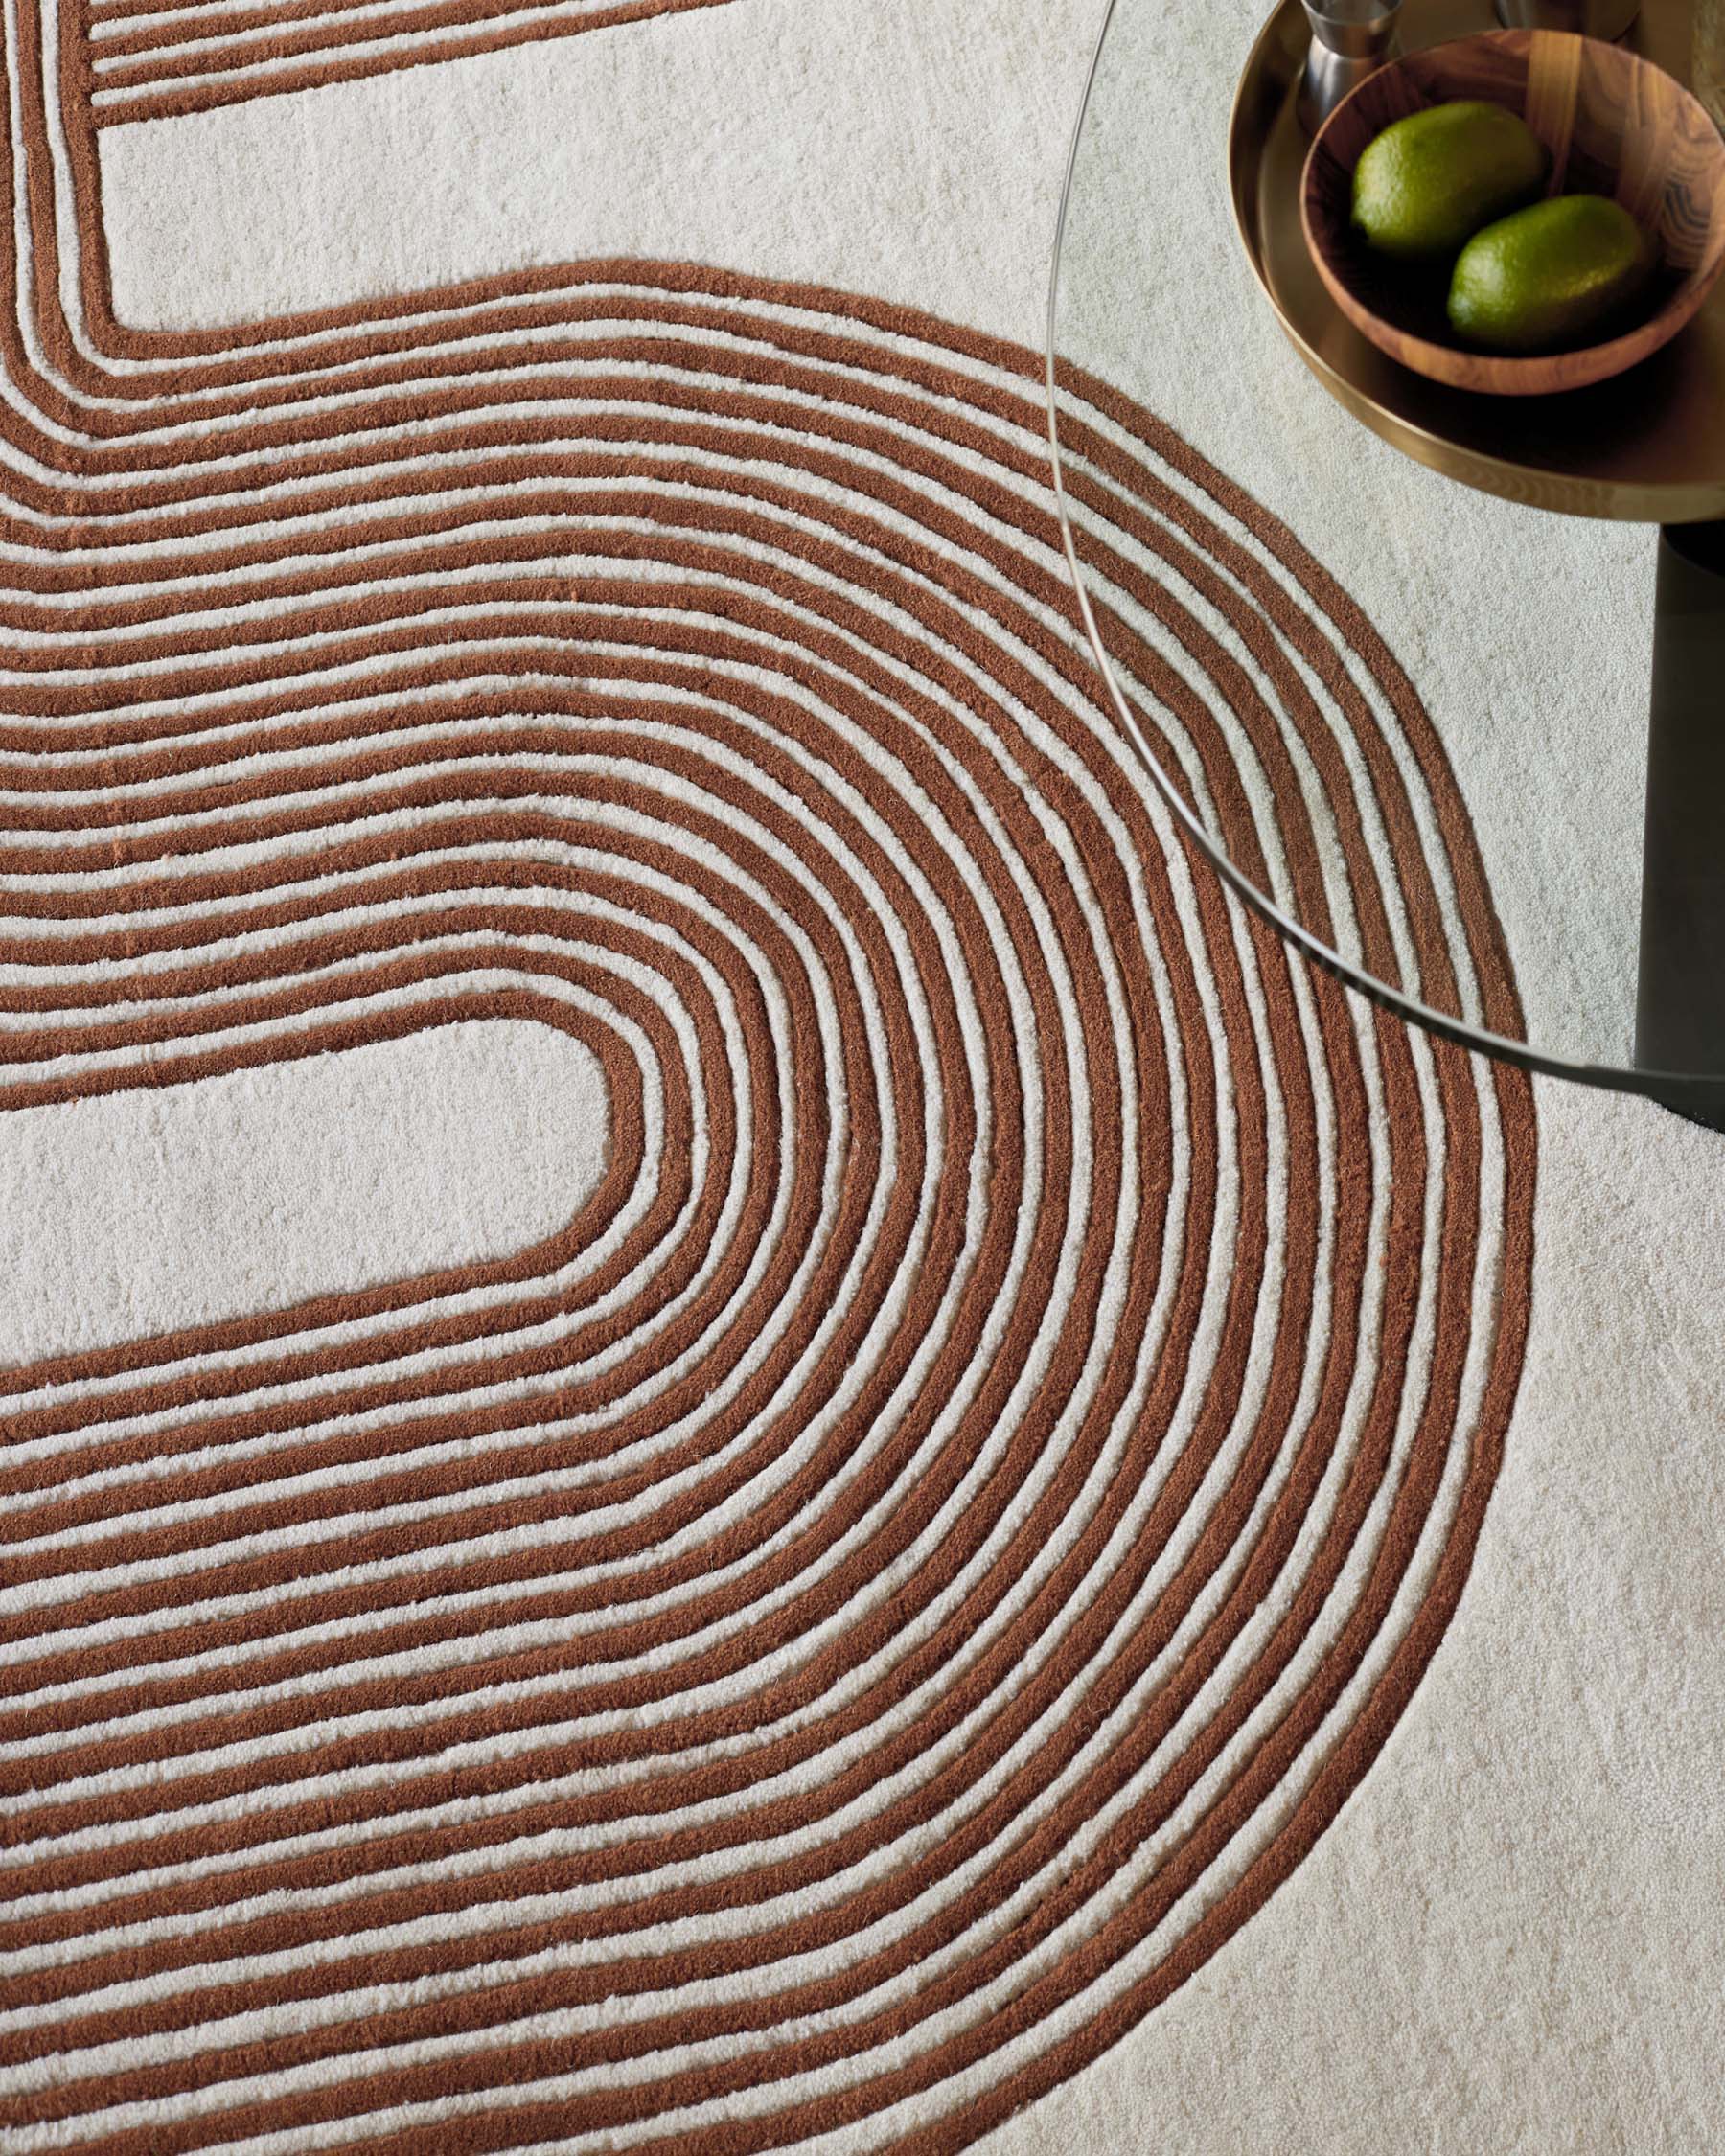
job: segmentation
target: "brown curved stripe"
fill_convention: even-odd
[[[726,736],[785,780],[746,720],[798,741],[817,770],[830,768],[863,797],[888,836],[848,832],[911,951],[953,1121],[927,1162],[851,1114],[840,1204],[894,1173],[899,1225],[842,1313],[842,1342],[882,1310],[912,1211],[925,1208],[934,1255],[905,1299],[859,1414],[789,1474],[781,1465],[834,1373],[809,1372],[756,1427],[768,1394],[695,1427],[685,1486],[663,1447],[645,1465],[577,1486],[540,1484],[538,1513],[583,1550],[649,1559],[622,1587],[546,1571],[518,1544],[505,1582],[458,1551],[419,1571],[400,1512],[378,1550],[384,1571],[363,1591],[302,1565],[283,1585],[305,1629],[270,1645],[270,1622],[202,1599],[251,1576],[208,1541],[213,1525],[159,1546],[164,1576],[69,1604],[68,1653],[37,1655],[4,1726],[44,1796],[7,1827],[40,1837],[9,1883],[17,1892],[90,1894],[9,1920],[8,1943],[27,1957],[54,1939],[86,1947],[50,1980],[64,2020],[11,2038],[15,2059],[49,2047],[132,2039],[131,2063],[13,2099],[7,2122],[91,2123],[78,2146],[194,2147],[257,2131],[349,2120],[367,2146],[377,2106],[485,2091],[749,2032],[724,2064],[669,2071],[549,2108],[438,2115],[436,2145],[508,2147],[524,2132],[595,2133],[853,2059],[852,2079],[767,2115],[707,2119],[678,2147],[772,2146],[862,2117],[1038,2027],[1200,1885],[1234,1836],[1255,1861],[1146,1978],[1114,1986],[1133,2013],[1244,1921],[1369,1764],[1454,1607],[1520,1366],[1531,1149],[1526,1089],[1500,1082],[1495,1120],[1506,1161],[1503,1311],[1471,1308],[1484,1136],[1467,1067],[1436,1059],[1437,1112],[1428,1134],[1411,1044],[1374,1021],[1364,1030],[1321,984],[1307,1026],[1285,955],[1200,880],[1189,932],[1173,906],[1175,878],[1110,745],[1061,585],[1037,472],[1031,357],[876,304],[641,265],[610,265],[621,297],[601,294],[599,271],[547,274],[305,321],[273,359],[257,336],[145,339],[129,354],[160,365],[158,379],[131,381],[79,353],[57,316],[58,274],[28,285],[46,376],[9,340],[24,394],[79,437],[52,454],[68,476],[18,498],[142,539],[144,509],[177,502],[142,579],[118,564],[73,585],[57,531],[5,616],[58,647],[33,666],[0,752],[36,758],[11,852],[17,957],[42,970],[12,1014],[21,1056],[48,1045],[101,1053],[114,1083],[146,1044],[184,1060],[203,1030],[229,1029],[224,1054],[291,1052],[337,986],[353,993],[344,1023],[379,1021],[374,1001],[427,966],[422,943],[459,921],[451,986],[475,952],[551,989],[564,952],[595,950],[584,872],[559,881],[545,853],[571,829],[592,839],[620,893],[648,855],[603,825],[609,805],[588,766],[563,755],[585,734],[637,748],[647,714],[674,720],[683,745],[656,763],[713,806],[682,814],[770,895],[739,935],[799,978],[788,946],[764,940],[773,912],[816,933],[836,907],[862,957],[818,945],[821,980],[851,996],[845,1098],[872,1110],[863,1004],[891,998],[892,961],[860,889],[817,867],[822,908],[796,879],[758,877],[750,830],[810,860],[805,832],[699,756],[699,735]],[[1168,733],[1184,737],[1243,850],[1259,843],[1261,809],[1238,784],[1207,698],[1273,761],[1291,725],[1328,784],[1352,894],[1373,946],[1388,951],[1390,908],[1331,728],[1358,743],[1426,978],[1452,966],[1410,795],[1410,772],[1432,802],[1484,994],[1512,997],[1463,811],[1411,687],[1371,631],[1287,537],[1142,417],[1092,401],[1218,508],[1208,514],[1092,429],[1107,490],[1086,503],[1158,562],[1145,576],[1092,526],[1098,564],[1184,655],[1139,662],[1140,687]],[[350,1555],[368,1547],[306,1472],[338,1429],[308,1392],[303,1438],[284,1428],[268,1472],[299,1476],[252,1500],[242,1448],[265,1434],[251,1394],[269,1368],[291,1392],[329,1346],[353,1357],[353,1504],[472,1491],[450,1532],[515,1518],[487,1504],[482,1456],[434,1468],[414,1457],[430,1442],[479,1428],[475,1394],[506,1367],[543,1273],[510,1282],[496,1331],[465,1341],[403,1417],[386,1363],[339,1318],[325,1343],[291,1326],[209,1342],[150,1342],[27,1411],[71,1475],[63,1489],[37,1481],[23,1525],[111,1531],[115,1564],[147,1553],[153,1527],[88,1478],[127,1459],[163,1463],[159,1499],[217,1502],[238,1523],[300,1536],[324,1520]],[[288,470],[322,475],[402,562],[483,571],[488,634],[440,638],[402,590],[343,589],[338,560],[269,528],[273,511],[214,491],[207,460],[241,443],[253,478]],[[624,573],[584,580],[578,604],[534,582],[540,542],[506,520],[482,537],[436,501],[437,470],[402,490],[387,466],[410,424],[439,453],[480,448],[497,486],[535,473],[535,507]],[[458,1995],[337,2020],[316,2036],[152,2053],[155,2038],[223,2012],[325,1999],[355,1987],[462,1975]],[[1084,1918],[1322,1627],[1324,1651],[1272,1727],[1113,1918]],[[889,1599],[879,1590],[980,1457],[1053,1288],[1057,1260],[1075,1256],[1079,1289],[990,1476]],[[313,682],[305,638],[394,648],[383,691],[405,722],[446,693],[457,711],[429,736],[361,742],[372,721],[354,681]],[[806,1190],[827,1144],[814,1027],[795,1024],[794,1112],[758,1086],[747,1129],[797,1134],[773,1175]],[[819,1955],[815,1976],[720,2004],[583,2027],[583,2004]],[[1229,1058],[1239,1203],[1221,1333],[1206,1368],[1187,1365],[1218,1227],[1223,1112],[1212,1056]],[[1002,1271],[1016,1208],[1033,1167],[1046,1189],[1070,1181],[1078,1100],[1091,1116],[1095,1196],[1071,1240],[1046,1203],[1011,1293]],[[1467,1482],[1430,1592],[1403,1633],[1383,1633],[1448,1462],[1467,1447]],[[70,127],[80,225],[68,235],[99,354],[123,355],[105,312],[87,116]],[[986,2109],[941,2118],[937,2097],[922,2125],[960,2145],[999,2092],[1070,2070],[1122,2022],[1113,2007],[995,2083]],[[1091,1488],[1159,1289],[1172,1296],[1169,1352],[1099,1491]],[[522,332],[582,309],[604,386],[558,395]],[[348,1666],[367,1651],[360,1618],[391,1603],[390,1652],[463,1640],[465,1657],[382,1688]],[[220,610],[254,570],[295,608],[299,654],[262,665],[255,634]],[[520,1468],[535,1417],[568,1412],[582,1379],[579,1315],[556,1321],[564,1360],[492,1458]],[[932,2039],[934,2012],[958,2007],[1071,1918],[1078,1932],[1046,1976]],[[1368,1648],[1389,1652],[1386,1676],[1315,1777],[1300,1753]],[[556,1651],[489,1647],[483,1621],[438,1599],[490,1582],[498,1624],[527,1610],[568,1627]],[[1095,1284],[1131,1169],[1143,1188],[1124,1303],[1099,1336]],[[941,1286],[959,1269],[958,1325],[904,1413],[871,1427],[931,1324]],[[89,1697],[38,1689],[134,1670],[130,1743],[90,1734]],[[345,410],[318,424],[294,400],[376,380],[395,442],[365,443]],[[138,685],[111,677],[153,651],[169,659],[171,696],[210,697],[209,709],[132,721]],[[79,978],[98,955],[148,949],[159,972],[141,1011]],[[765,446],[779,469],[666,488],[654,444],[702,461]],[[485,1929],[379,1948],[349,1926],[487,1908]],[[959,929],[963,998],[893,857],[914,860]],[[219,603],[211,622],[189,626],[149,589],[177,553]],[[1191,1550],[1166,1580],[1153,1572],[1228,1443],[1239,1448]],[[1281,1298],[1268,1338],[1268,1388],[1241,1426],[1260,1283],[1277,1259]],[[1375,1162],[1366,1105],[1365,1049],[1386,1100],[1387,1244],[1369,1237]],[[317,2056],[336,2071],[324,2088],[254,2100],[235,2079]],[[1103,966],[1119,969],[1142,1112],[1128,1125]],[[900,1135],[921,1131],[913,1035],[887,1028]],[[950,857],[909,816],[887,773],[906,769],[938,805],[960,842]],[[378,2051],[445,2027],[501,2038],[411,2067]],[[1191,1090],[1184,1218],[1163,1213],[1178,1152],[1169,1050]],[[1110,1541],[1163,1447],[1179,1440],[1142,1535],[1116,1552]],[[490,381],[423,356],[483,314]],[[583,1542],[580,1509],[602,1487],[644,1501],[634,1523]],[[204,1766],[185,1748],[275,1732],[290,1741],[235,1770]],[[365,925],[314,993],[304,972],[330,945],[323,892]],[[1276,840],[1304,897],[1321,905],[1312,831],[1286,815]],[[1381,1491],[1391,1506],[1350,1610],[1328,1611]],[[1415,1404],[1407,1349],[1424,1284],[1436,1276],[1437,1339]],[[666,1711],[608,1732],[535,1741],[565,1710],[636,1715],[656,1695]],[[1033,1145],[1014,1086],[1022,1024],[1050,1112]],[[1255,673],[1234,666],[1178,593],[1222,602]],[[1490,1331],[1487,1398],[1465,1427],[1459,1389],[1476,1326]],[[170,2115],[142,2135],[103,2130],[91,2107],[152,2097]],[[56,671],[122,628],[106,679],[68,696]],[[31,241],[44,262],[62,245],[39,168],[27,172]],[[1318,1549],[1290,1570],[1301,1524],[1332,1469],[1337,1508]],[[587,1969],[521,1967],[526,1955],[580,1938],[615,1943]],[[984,891],[1027,974],[1022,1019],[1006,998]],[[626,1823],[627,1837],[550,1859],[530,1835]],[[903,1778],[890,1802],[823,1840],[815,1831],[887,1775]],[[66,795],[89,788],[92,750],[113,804],[101,842]],[[745,1440],[758,1494],[724,1472],[701,1472],[729,1426]],[[1117,1796],[1131,1806],[1082,1864],[1062,1861],[1086,1823]],[[727,1099],[725,1060],[710,1030],[690,1110]],[[1049,728],[1116,822],[1029,738],[1022,713]],[[135,1945],[104,1938],[111,1922],[197,1915],[189,1938],[148,1930]],[[961,1002],[984,1013],[982,1091],[970,1097]],[[1204,1692],[1260,1609],[1276,1620],[1216,1695]],[[936,1407],[976,1368],[983,1388],[936,1447]],[[262,1950],[288,1958],[279,1974],[226,1983],[220,1958]],[[105,1762],[155,1762],[103,1795],[63,1779]],[[642,1925],[673,1919],[695,1939],[667,1958],[632,1945]],[[700,1930],[705,1915],[775,1897],[740,1938]],[[1269,1110],[1289,1131],[1289,1184],[1272,1212]],[[700,1236],[652,1255],[632,1323]],[[1095,910],[1082,906],[1042,818],[1071,835]],[[1156,1674],[1149,1709],[1095,1745],[1113,1705]],[[980,1240],[967,1248],[967,1190],[990,1121]],[[991,1933],[1007,1897],[1052,1865],[1062,1883]],[[811,2028],[876,1983],[892,1998],[867,2020]],[[1333,1196],[1319,1185],[1315,1146],[1321,1092],[1334,1127]],[[220,1924],[236,1890],[286,1897],[270,1915]],[[449,1764],[444,1749],[517,1730],[526,1745]],[[550,1920],[510,1905],[576,1887],[598,1891]],[[1381,1256],[1390,1290],[1372,1339],[1361,1338],[1368,1280]],[[400,1304],[402,1340],[438,1321],[439,1290]],[[700,674],[725,651],[765,660],[764,681]],[[1141,1788],[1132,1779],[1204,1698],[1200,1720]],[[1100,1374],[1072,1429],[1060,1427],[1092,1343]],[[468,687],[477,674],[518,673],[533,704]],[[984,755],[956,714],[973,712],[1005,748],[1014,776]],[[905,1833],[945,1822],[910,1865],[879,1864]],[[695,1884],[654,1879],[693,1853],[724,1860]],[[1371,1358],[1365,1421],[1344,1434],[1360,1355]],[[859,758],[818,716],[841,710],[876,751]],[[1292,1423],[1308,1355],[1321,1359],[1317,1409]],[[218,1644],[257,1699],[225,1707]],[[1224,1589],[1193,1638],[1171,1642],[1212,1581]],[[1383,704],[1355,693],[1340,654],[1364,658]],[[190,1806],[250,1790],[238,1816],[199,1820]],[[204,448],[170,451],[159,430],[192,419]],[[529,2043],[511,2025],[538,2011],[567,2032]],[[93,1986],[145,1983],[134,2006],[103,2007]],[[112,1427],[121,1401],[152,1400],[140,1434]],[[220,850],[243,832],[265,857],[242,872]],[[459,1853],[493,1852],[482,1880],[439,1868]],[[720,1189],[742,1130],[714,1149],[706,1190]],[[332,1880],[357,1890],[338,1906],[291,1897]],[[889,1732],[895,1701],[931,1687],[926,1709]],[[549,662],[523,639],[552,621],[564,649]],[[363,1778],[339,1792],[314,1778],[348,1758]],[[405,848],[394,827],[368,828],[387,808],[417,820]],[[27,156],[51,122],[27,93]],[[766,1776],[796,1770],[795,1796],[758,1794]],[[101,1831],[130,1816],[150,1829],[139,1846]],[[642,408],[600,415],[595,398],[628,390]],[[741,980],[724,936],[709,945],[722,978]],[[544,408],[504,418],[498,407],[526,387]],[[934,1749],[971,1719],[972,1740],[942,1763]],[[786,1311],[787,1339],[808,1337],[811,1305]],[[1059,1551],[1033,1594],[1021,1586],[1041,1551]],[[81,401],[112,393],[126,408],[92,419]],[[1288,1824],[1262,1808],[1304,1785]],[[479,754],[471,773],[452,763],[467,728]],[[38,603],[78,592],[77,611],[54,618]],[[222,561],[186,548],[224,529]],[[426,1723],[376,1712],[417,1698]],[[698,1338],[720,1369],[730,1332]],[[733,569],[748,595],[720,595],[715,572]],[[56,1847],[59,1836],[97,1828],[96,1846]],[[748,1519],[712,1509],[748,1487]],[[1438,1229],[1426,1231],[1428,1179],[1438,1179]],[[105,1608],[119,1629],[104,1644],[89,1629]],[[1057,990],[1044,935],[1075,985]],[[180,1869],[126,1886],[128,1866]],[[90,486],[103,470],[125,480],[109,498]],[[889,527],[863,506],[871,495],[904,521]],[[870,451],[895,462],[893,478],[865,466]]]
[[[334,50],[343,43],[419,35],[445,28],[481,25],[501,14],[532,11],[537,0],[468,0],[458,6],[424,6],[405,0],[358,23],[345,20],[363,0],[279,0],[269,7],[185,10],[165,19],[143,7],[104,8],[96,0],[81,11],[97,84],[172,79],[166,72],[141,78],[132,73],[112,73],[105,64],[110,57],[126,57],[191,44],[200,49],[184,72],[198,73],[299,52]],[[144,26],[98,37],[92,34],[99,23],[127,16],[149,17]],[[291,25],[295,40],[292,45],[254,40],[240,44],[247,32],[277,29],[287,33]],[[656,12],[672,11],[694,4],[694,0],[657,0]],[[568,5],[570,0],[540,0],[540,5]],[[594,5],[590,12],[603,16],[613,11]]]
[[[623,1549],[642,1545],[657,1538],[652,1522],[640,1528],[632,1531],[629,1536],[621,1540],[618,1547]],[[816,1483],[818,1483],[820,1470],[816,1467]],[[77,1762],[73,1761],[73,1771],[77,1771]],[[910,1516],[908,1514],[901,1516],[902,1520]],[[940,1396],[936,1390],[934,1397]],[[608,1648],[600,1651],[609,1652]]]
[[[175,840],[176,850],[183,850],[188,841],[187,835],[182,831],[176,835]],[[267,828],[260,825],[254,825],[249,828],[253,833]]]
[[[716,836],[723,836],[720,834],[719,827],[715,825],[711,828]],[[763,931],[767,933],[770,936],[771,932],[770,929]],[[590,837],[597,835],[589,833],[586,835]],[[544,828],[541,826],[536,826],[533,828]],[[880,961],[884,966],[885,962],[884,959]],[[864,784],[868,783],[867,782],[865,777]],[[398,848],[395,850],[399,850],[399,846]],[[600,834],[599,836],[604,836]],[[515,828],[518,828],[518,826]]]
[[[135,91],[93,108],[95,125],[104,126],[216,109],[264,96],[329,84],[640,21],[668,12],[724,4],[724,0],[622,0],[618,5],[594,4],[579,14],[553,12],[556,0],[448,0],[445,5],[403,9],[402,23],[301,22],[293,10],[284,10],[276,35],[237,42],[94,74],[96,88]],[[103,40],[92,49],[101,56],[115,48],[148,51],[147,33],[135,33],[119,40]],[[411,34],[417,41],[404,51],[367,51],[367,41]],[[254,68],[231,81],[199,80],[223,67]],[[542,8],[526,21],[499,24],[498,15]],[[298,59],[300,65],[264,73],[259,62]]]

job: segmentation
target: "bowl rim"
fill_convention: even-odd
[[[1536,35],[1598,47],[1626,58],[1633,71],[1647,70],[1669,81],[1718,140],[1725,160],[1725,134],[1691,88],[1656,62],[1615,42],[1557,30],[1499,29],[1472,33],[1395,56],[1351,89],[1324,119],[1309,146],[1300,172],[1300,224],[1307,251],[1327,291],[1346,319],[1391,358],[1448,386],[1493,394],[1549,394],[1594,384],[1647,357],[1674,337],[1696,316],[1725,268],[1725,218],[1702,261],[1688,272],[1658,311],[1633,329],[1598,342],[1539,355],[1498,355],[1433,340],[1403,329],[1369,307],[1339,280],[1313,232],[1314,172],[1318,154],[1341,115],[1382,76],[1440,53],[1484,43],[1528,54]]]

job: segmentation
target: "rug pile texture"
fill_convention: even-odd
[[[1723,1857],[1719,1141],[1644,1106],[1542,1089],[1420,1038],[1303,968],[1184,844],[1115,723],[1078,622],[1050,487],[1038,338],[1056,191],[1097,11],[941,0],[472,0],[232,6],[23,0],[5,13],[0,340],[0,2148],[87,2152],[651,2150],[1690,2150],[1720,2139],[1725,1947],[1706,1907]],[[1073,364],[1059,390],[1082,543],[1144,721],[1216,801],[1236,859],[1322,882],[1315,828],[1385,826],[1346,866],[1368,934],[1441,920],[1420,961],[1509,1013],[1530,868],[1445,754],[1449,678],[1272,497],[1191,446],[1192,355],[1170,364],[1166,408]],[[1559,607],[1644,652],[1644,581],[1618,536],[1562,526]],[[1238,780],[1230,740],[1295,726],[1319,775],[1309,819]],[[1210,11],[1219,85],[1254,25],[1234,0]]]

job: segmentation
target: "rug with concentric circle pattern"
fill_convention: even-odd
[[[0,2145],[78,2151],[958,2149],[1087,2064],[1252,1922],[1372,1768],[1456,1612],[1499,1466],[1528,1331],[1534,1145],[1527,1087],[1422,1042],[1302,969],[1181,844],[1101,699],[1060,551],[1035,351],[918,309],[737,268],[584,255],[252,320],[128,325],[110,287],[107,135],[335,109],[349,78],[544,63],[539,38],[689,35],[690,8],[20,5],[8,13],[0,720],[7,1159],[31,1198],[0,1384]],[[1235,778],[1221,721],[1296,725],[1344,829],[1353,790],[1403,806],[1400,851],[1347,864],[1361,918],[1431,920],[1421,889],[1454,891],[1454,943],[1419,954],[1513,996],[1464,805],[1395,654],[1290,534],[1145,411],[1077,376],[1064,384],[1084,549],[1115,606],[1143,716],[1252,848],[1300,873],[1311,840]]]

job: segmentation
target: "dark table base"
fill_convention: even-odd
[[[1660,534],[1648,759],[1636,1035],[1636,1065],[1647,1070],[1725,1075],[1725,522],[1665,527]],[[1725,1131],[1725,1082],[1715,1093],[1685,1088],[1666,1103],[1693,1121]]]

